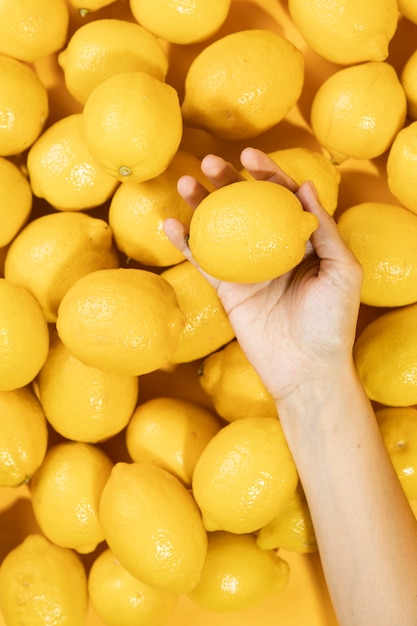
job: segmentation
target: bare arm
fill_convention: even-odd
[[[246,149],[242,154],[242,164],[255,178],[268,179],[288,187],[298,195],[305,209],[318,215],[320,225],[312,237],[303,263],[287,275],[257,285],[239,285],[221,282],[207,277],[216,288],[229,316],[239,342],[276,401],[280,419],[300,475],[312,515],[324,570],[332,600],[341,626],[394,626],[415,626],[417,622],[417,524],[392,467],[377,426],[373,410],[355,371],[352,354],[358,312],[362,274],[361,268],[341,240],[335,223],[318,203],[312,186],[307,183],[298,188],[269,158],[258,150]],[[219,187],[239,179],[238,172],[219,157],[210,156],[203,160],[202,168],[213,183]],[[179,181],[179,191],[194,208],[208,192],[193,179],[185,177]],[[166,231],[172,242],[192,261],[183,226],[172,220],[167,220]]]

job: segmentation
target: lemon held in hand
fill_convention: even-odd
[[[244,283],[261,282],[284,274],[296,266],[304,256],[306,242],[319,223],[314,215],[304,211],[300,202],[294,194],[280,185],[264,181],[240,181],[214,191],[201,202],[194,213],[190,224],[189,245],[195,260],[203,270],[214,277],[226,281]]]

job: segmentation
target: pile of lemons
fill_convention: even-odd
[[[288,8],[272,9],[269,0],[252,1],[263,16],[256,28],[238,0],[129,0],[0,0],[0,490],[27,488],[36,529],[9,547],[0,565],[0,613],[7,625],[85,624],[89,604],[104,626],[164,626],[175,611],[181,594],[211,612],[241,611],[284,589],[291,573],[281,550],[308,553],[318,551],[308,506],[271,397],[242,351],[215,290],[167,239],[162,223],[174,216],[190,229],[190,246],[202,267],[218,278],[242,282],[264,280],[287,272],[303,258],[306,242],[317,225],[314,216],[304,213],[295,195],[273,184],[248,179],[217,191],[200,171],[200,159],[210,150],[233,160],[248,143],[264,150],[298,183],[313,180],[324,208],[336,218],[342,236],[364,267],[362,305],[354,358],[394,465],[410,503],[417,509],[417,45],[400,48],[401,31],[417,33],[417,12],[413,0],[288,1]],[[175,186],[184,173],[195,176],[211,192],[193,213]],[[386,193],[374,196],[359,184],[362,170]],[[307,68],[325,68],[316,76]],[[187,381],[176,376],[187,370]]]

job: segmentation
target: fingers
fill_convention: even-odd
[[[277,165],[273,159],[259,149],[249,147],[244,149],[241,154],[241,163],[256,180],[264,180],[282,185],[294,193],[298,191],[299,185]]]
[[[199,204],[210,192],[193,176],[185,175],[179,178],[177,185],[177,189],[179,193],[184,200],[194,210]]]
[[[209,154],[202,159],[201,166],[202,171],[216,188],[219,188],[224,186],[244,179],[239,173],[233,165],[217,155]]]
[[[187,242],[187,232],[185,226],[178,220],[174,218],[167,218],[164,222],[163,227],[166,235],[169,240],[184,256],[187,260],[192,261],[192,255]]]

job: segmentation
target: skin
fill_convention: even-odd
[[[284,276],[258,284],[235,284],[219,281],[202,272],[216,289],[242,348],[274,398],[282,426],[295,461],[311,512],[326,580],[340,626],[394,625],[417,626],[417,523],[398,480],[380,434],[373,408],[365,393],[354,366],[352,352],[355,337],[363,275],[362,268],[341,239],[335,222],[321,206],[312,183],[306,182],[299,186],[266,155],[257,149],[247,148],[241,154],[241,163],[254,178],[282,184],[297,194],[305,209],[318,217],[319,225],[307,245],[305,258],[299,266]],[[207,155],[202,162],[202,171],[217,188],[240,180],[240,175],[232,165],[216,155]],[[184,176],[178,182],[178,191],[193,209],[209,192],[192,177]],[[175,219],[167,219],[164,230],[172,243],[193,263],[184,226]]]

